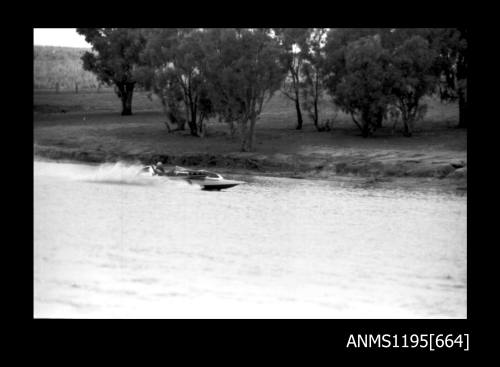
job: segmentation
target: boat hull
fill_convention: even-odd
[[[215,190],[219,191],[219,190],[231,188],[240,184],[220,184],[218,185],[202,185],[202,190],[209,191],[215,191]]]
[[[210,191],[226,189],[239,185],[244,182],[228,180],[189,180],[187,181],[193,184],[196,184],[202,187],[202,190]]]

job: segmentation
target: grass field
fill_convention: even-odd
[[[231,138],[227,124],[209,120],[206,138],[193,138],[186,132],[168,133],[164,125],[159,103],[148,99],[145,92],[135,93],[133,104],[134,116],[120,116],[120,101],[113,92],[97,93],[44,93],[34,92],[34,141],[36,154],[56,158],[71,157],[75,159],[100,161],[126,159],[146,162],[160,158],[175,164],[229,166],[246,161],[241,167],[275,171],[305,172],[313,170],[315,176],[327,178],[336,174],[399,176],[443,177],[454,172],[449,164],[467,160],[467,131],[455,128],[458,117],[458,109],[456,104],[442,104],[436,99],[428,99],[429,109],[424,121],[417,123],[414,136],[410,138],[403,137],[401,132],[391,133],[391,125],[378,130],[372,138],[362,138],[358,130],[349,117],[341,113],[337,113],[332,131],[318,133],[307,117],[302,131],[295,130],[295,113],[293,105],[278,93],[266,104],[257,126],[255,153],[239,153],[240,144],[237,137]],[[322,107],[323,118],[335,116],[332,106],[327,100]]]

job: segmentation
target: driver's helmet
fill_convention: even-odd
[[[162,162],[158,162],[157,161],[156,166],[162,166],[163,165]]]

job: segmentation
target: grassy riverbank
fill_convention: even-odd
[[[267,103],[257,126],[255,153],[239,153],[239,138],[230,136],[226,124],[215,121],[209,121],[206,138],[196,138],[189,136],[188,132],[168,133],[163,123],[164,119],[157,102],[148,100],[145,93],[137,93],[134,97],[134,116],[119,116],[119,101],[113,93],[40,93],[34,92],[34,152],[36,156],[53,159],[65,159],[89,162],[103,162],[124,161],[148,163],[159,160],[165,163],[196,167],[215,168],[222,172],[249,173],[290,177],[332,179],[336,177],[358,177],[369,183],[385,182],[400,178],[414,178],[420,181],[431,182],[465,188],[467,180],[467,131],[455,128],[458,115],[457,106],[452,104],[442,104],[435,100],[429,100],[429,110],[425,120],[418,123],[413,138],[403,137],[400,132],[392,134],[390,125],[378,130],[372,138],[363,139],[348,116],[338,112],[331,132],[317,132],[311,122],[307,120],[302,131],[295,130],[295,118],[293,106],[281,96],[276,96]],[[324,118],[331,118],[335,113],[326,102],[323,109]]]

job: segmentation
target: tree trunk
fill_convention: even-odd
[[[411,137],[412,135],[412,130],[413,130],[412,126],[412,122],[408,120],[404,120],[403,122],[404,124],[404,128],[403,135],[407,137]]]
[[[384,117],[384,113],[383,109],[380,109],[377,114],[376,117],[375,124],[375,128],[382,128],[382,122]]]
[[[201,113],[198,115],[197,122],[197,133],[199,137],[204,137],[205,135],[205,127],[203,121],[204,123],[204,117],[205,117],[203,113]]]
[[[230,132],[231,139],[232,138],[234,138],[236,134],[237,129],[235,125],[234,121],[231,121],[227,124],[229,124]]]
[[[367,121],[363,121],[362,132],[362,136],[365,138],[369,136],[370,134],[369,123]]]
[[[313,121],[314,119],[314,124],[316,128],[318,131],[320,130],[318,124],[319,117],[318,114],[318,103],[317,96],[314,101],[314,116]]]
[[[459,123],[457,127],[462,128],[467,128],[467,80],[468,52],[467,47],[460,52],[459,57],[457,64],[457,76],[456,74],[458,84],[459,110]],[[468,43],[467,36],[467,28],[458,28],[460,34],[460,38]]]
[[[165,125],[169,133],[172,132],[173,128],[170,125],[170,123],[173,123],[172,118],[172,114],[171,116],[169,109],[168,111],[167,103],[164,97],[160,96],[160,99],[162,106],[163,111],[166,118]]]
[[[362,136],[365,138],[369,136],[370,134],[370,113],[366,111],[362,113],[362,117],[361,121],[362,125]]]
[[[249,137],[248,130],[247,121],[239,121],[240,125],[241,141],[241,151],[244,152],[248,152],[250,151],[249,142]]]
[[[181,120],[178,120],[178,128],[176,130],[180,131],[184,131],[185,129],[186,120],[182,118]]]
[[[122,102],[122,110],[121,115],[123,116],[128,115],[132,115],[132,101],[134,86],[135,83],[117,83],[117,86],[119,90],[119,96]]]
[[[296,93],[295,104],[297,116],[297,125],[296,129],[299,130],[301,130],[303,125],[303,120],[300,105],[298,92]]]
[[[252,151],[255,140],[255,126],[257,118],[256,116],[253,116],[250,121],[250,127],[248,137],[248,151]]]
[[[465,93],[461,90],[459,90],[459,123],[457,127],[460,128],[467,128],[467,101],[465,97]]]
[[[190,130],[190,134],[197,137],[199,136],[198,133],[198,128],[196,119],[196,115],[193,115],[191,119],[188,122],[188,123]]]
[[[185,103],[187,120],[190,131],[191,136],[198,136],[197,117],[196,113],[195,106],[191,97],[188,93],[187,98],[187,99]]]
[[[362,133],[363,129],[356,119],[355,120],[354,113],[352,112],[350,112],[351,116],[352,119],[355,124],[360,130]]]

